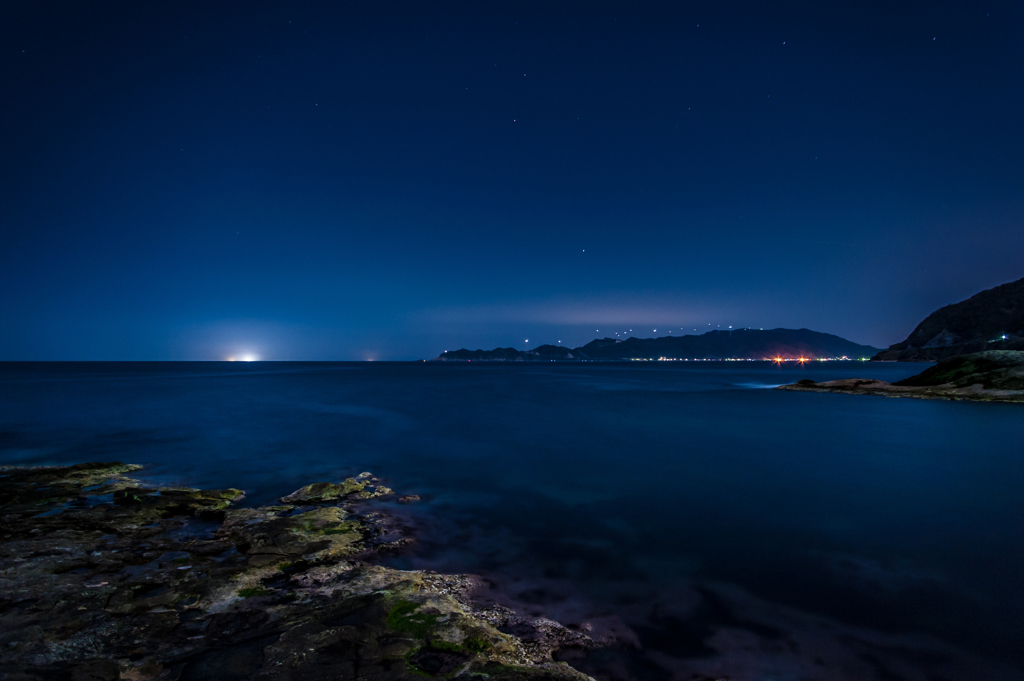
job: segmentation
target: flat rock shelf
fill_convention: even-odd
[[[1024,402],[1024,351],[987,351],[954,357],[941,362],[914,376],[892,383],[874,379],[847,379],[819,382],[807,379],[776,388],[782,390],[814,392],[824,392],[932,399],[1001,402]]]
[[[816,382],[806,379],[793,384],[778,386],[777,390],[838,393],[892,397],[904,397],[924,399],[958,400],[1004,402],[1024,402],[1024,391],[1009,391],[987,390],[982,388],[947,386],[921,387],[902,386],[873,379],[845,379],[832,381]]]
[[[0,678],[5,681],[230,680],[420,679],[424,678],[584,680],[590,678],[551,657],[557,649],[597,647],[591,638],[546,619],[523,617],[503,606],[475,603],[476,577],[390,569],[368,560],[376,552],[394,550],[413,541],[391,517],[366,508],[365,500],[394,494],[369,472],[338,483],[314,483],[282,499],[282,504],[255,508],[233,508],[242,491],[147,487],[127,475],[141,467],[119,463],[86,463],[62,467],[0,467]]]

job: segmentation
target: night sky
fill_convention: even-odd
[[[1024,5],[1018,2],[599,3],[595,2],[247,2],[4,2],[1,11],[0,360],[76,359],[418,359],[461,347],[576,345],[617,333],[647,337],[737,326],[809,328],[881,347],[902,340],[927,313],[986,288],[1024,276]]]

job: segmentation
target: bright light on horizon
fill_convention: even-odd
[[[258,361],[260,360],[259,356],[254,353],[245,353],[235,356],[230,356],[225,359],[231,362],[235,361],[250,362]]]

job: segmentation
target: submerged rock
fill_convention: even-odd
[[[587,679],[586,675],[553,660],[552,653],[562,646],[587,647],[596,645],[586,636],[544,619],[532,619],[472,601],[477,582],[473,576],[396,570],[368,563],[371,552],[393,549],[411,541],[389,517],[359,507],[360,500],[392,493],[369,474],[342,482],[313,484],[283,498],[284,505],[255,508],[230,508],[243,492],[146,487],[125,475],[140,467],[108,463],[46,468],[0,467],[0,677],[3,681],[145,679],[193,680],[402,679],[457,676],[467,679]]]

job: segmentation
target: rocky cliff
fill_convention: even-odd
[[[938,361],[959,355],[990,350],[1024,350],[1024,278],[980,292],[964,301],[946,306],[932,313],[919,324],[907,339],[874,356],[874,360],[891,361]]]

